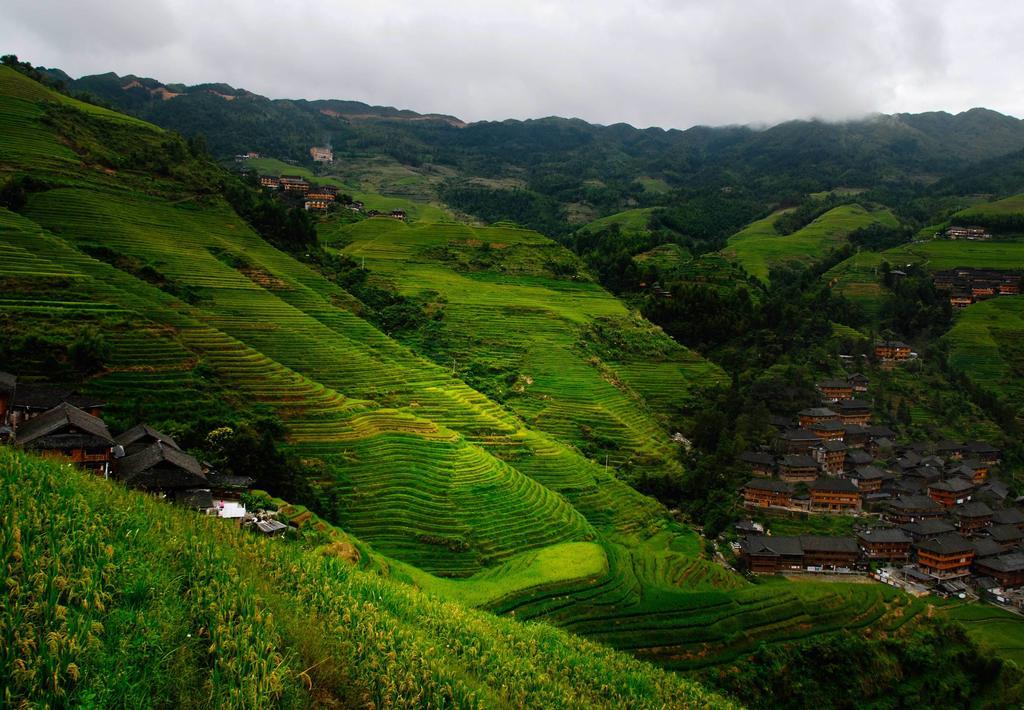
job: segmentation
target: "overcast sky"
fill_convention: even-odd
[[[875,112],[942,110],[957,112],[977,105],[1024,117],[1024,3],[995,0],[673,0],[517,0],[361,0],[273,0],[4,0],[0,9],[0,50],[39,65],[60,67],[73,76],[111,71],[191,84],[220,81],[275,98],[339,98],[455,115],[468,120],[574,115],[593,122],[685,128],[695,124],[772,123],[793,118],[843,119]]]

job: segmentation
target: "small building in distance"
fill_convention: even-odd
[[[774,474],[775,464],[775,459],[771,454],[751,451],[745,451],[738,455],[738,461],[748,467],[752,475],[763,477],[770,477]]]
[[[899,341],[880,341],[874,345],[874,353],[877,358],[884,361],[904,361],[909,359],[912,351],[910,345]]]
[[[927,488],[929,497],[944,507],[948,508],[970,502],[974,487],[972,483],[960,477],[955,477],[949,479],[930,483]]]
[[[407,215],[405,211],[400,209],[395,209],[390,212],[390,217],[394,219],[405,221],[407,219]]]
[[[815,407],[802,410],[798,413],[798,418],[800,427],[809,428],[814,425],[829,422],[834,422],[838,421],[839,417],[838,413],[826,407]]]
[[[274,176],[259,176],[259,185],[264,188],[276,190],[281,186],[280,179]]]
[[[960,240],[964,239],[971,240],[990,240],[992,235],[984,228],[977,226],[951,226],[946,229],[944,234],[947,239],[954,240]]]
[[[332,149],[328,146],[315,146],[310,148],[310,154],[314,162],[323,162],[327,163],[332,162],[334,158]]]
[[[963,505],[957,506],[953,509],[957,527],[962,535],[971,536],[987,529],[991,524],[993,512],[984,502],[973,501]]]
[[[286,192],[293,192],[304,195],[309,190],[310,184],[305,180],[298,176],[288,176],[282,175],[279,179],[280,187]]]
[[[327,200],[313,199],[306,199],[304,203],[304,208],[306,211],[319,212],[326,212],[331,206],[332,202]]]
[[[825,472],[837,476],[843,472],[847,448],[845,444],[840,440],[826,440],[811,449],[812,456],[822,467]]]
[[[822,401],[827,402],[834,402],[839,400],[850,399],[853,397],[853,385],[849,380],[835,379],[829,379],[821,382],[817,383],[816,387],[821,395]]]
[[[872,416],[872,405],[864,400],[852,399],[839,401],[837,404],[839,420],[843,425],[857,425],[866,426],[870,424]]]
[[[65,402],[19,426],[15,433],[16,446],[45,455],[66,459],[84,469],[105,477],[109,476],[115,442],[106,425],[101,419]]]

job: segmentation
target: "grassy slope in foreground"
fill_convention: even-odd
[[[201,517],[55,462],[32,458],[5,448],[0,449],[0,548],[6,573],[6,602],[0,608],[0,667],[6,703],[77,705],[258,707],[273,704],[292,708],[334,703],[380,707],[683,707],[730,706],[694,683],[550,627],[505,620],[426,596],[407,587],[355,569],[326,550],[307,552],[294,543],[256,537],[225,521]]]
[[[763,281],[767,281],[771,266],[789,261],[810,261],[822,257],[831,249],[842,245],[850,233],[860,228],[877,223],[889,226],[896,226],[896,220],[888,210],[870,211],[858,204],[840,206],[828,211],[803,228],[789,235],[780,235],[775,231],[774,222],[781,213],[776,213],[753,223],[730,238],[722,253],[733,258],[743,265],[747,271]]]

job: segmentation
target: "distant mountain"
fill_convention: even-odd
[[[385,155],[412,168],[441,165],[452,178],[439,191],[439,197],[453,206],[486,219],[511,219],[554,234],[568,232],[571,212],[600,216],[631,208],[666,204],[722,191],[767,203],[790,202],[803,194],[842,187],[869,187],[890,183],[927,185],[968,173],[972,164],[1024,150],[1024,121],[979,107],[955,115],[943,112],[880,115],[844,122],[793,120],[761,130],[744,126],[694,127],[686,130],[640,129],[624,124],[605,126],[559,117],[467,123],[451,115],[427,114],[352,101],[271,99],[224,84],[181,85],[130,75],[103,74],[71,79],[58,70],[47,70],[74,92],[86,92],[120,109],[185,135],[204,134],[211,152],[222,158],[251,150],[290,160],[309,161],[308,148],[314,144],[332,144],[338,157],[348,162]],[[1012,177],[999,186],[1008,193],[1024,189]],[[669,190],[646,191],[643,180],[655,180]]]

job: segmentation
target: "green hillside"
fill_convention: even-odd
[[[143,420],[174,433],[203,426],[202,433],[244,417],[269,416],[283,427],[281,446],[301,464],[300,504],[372,548],[402,587],[346,574],[340,563],[237,539],[208,522],[142,503],[143,513],[118,513],[91,499],[131,509],[139,499],[88,482],[70,504],[51,496],[48,511],[75,511],[107,522],[66,543],[98,546],[102,538],[126,561],[135,555],[164,574],[152,588],[183,589],[188,595],[155,595],[137,566],[110,583],[127,601],[100,600],[116,610],[112,646],[103,651],[79,704],[100,704],[122,689],[103,674],[121,653],[180,668],[183,693],[198,687],[225,688],[225,704],[240,704],[253,693],[301,693],[302,671],[332,678],[351,666],[357,696],[385,706],[390,698],[418,698],[414,672],[434,705],[471,704],[470,692],[487,705],[575,706],[605,702],[586,689],[605,673],[577,655],[530,681],[537,650],[550,647],[547,626],[516,626],[422,598],[411,587],[521,620],[542,620],[672,668],[687,669],[729,662],[758,647],[845,629],[895,631],[925,613],[925,605],[879,585],[773,582],[753,585],[707,554],[700,535],[626,482],[649,475],[682,475],[671,426],[685,429],[701,388],[723,384],[722,370],[677,344],[591,280],[577,258],[541,234],[504,224],[481,228],[421,218],[412,225],[386,218],[322,223],[321,241],[332,254],[365,266],[368,283],[382,293],[407,297],[427,322],[385,333],[364,317],[371,308],[310,255],[280,251],[258,235],[222,197],[225,174],[179,136],[80,105],[0,66],[0,176],[22,186],[24,199],[0,211],[0,343],[16,352],[18,374],[29,380],[70,377],[111,404],[104,414],[117,429]],[[510,641],[509,678],[479,662],[485,647],[463,636],[475,627],[531,635],[537,646]],[[630,706],[634,694],[665,699],[642,680],[606,682],[606,703]],[[194,649],[180,633],[221,632],[234,656],[220,666],[208,639]],[[94,362],[78,363],[67,343],[86,333],[103,340]],[[170,692],[157,677],[140,682],[126,698]],[[53,480],[48,468],[12,462],[13,475]],[[230,584],[242,594],[230,613],[211,602]],[[235,640],[252,617],[260,653]],[[478,660],[425,660],[444,645]],[[589,676],[571,696],[567,666]],[[326,656],[352,660],[339,668],[313,666]],[[179,605],[189,594],[201,598],[200,612]],[[384,605],[395,618],[359,617]],[[258,626],[267,608],[282,627]],[[857,212],[836,226],[879,217]],[[278,676],[262,659],[286,659]],[[153,520],[138,539],[123,534]],[[819,224],[816,240],[834,238]]]
[[[597,231],[608,228],[612,225],[618,225],[622,233],[630,236],[646,234],[648,230],[648,224],[653,208],[639,208],[620,212],[594,220],[581,227],[579,231]]]
[[[1024,194],[1019,194],[997,200],[975,204],[954,214],[953,219],[958,223],[967,223],[979,220],[983,222],[989,217],[1019,216],[1024,215]]]
[[[959,314],[953,327],[942,339],[949,346],[949,365],[961,372],[973,382],[1014,402],[1019,402],[1024,392],[1024,306],[1024,300],[1018,297],[988,300],[971,306]]]
[[[729,238],[722,253],[738,262],[749,272],[763,281],[767,281],[770,268],[774,265],[792,261],[809,261],[821,257],[831,249],[843,245],[848,235],[858,229],[873,224],[896,226],[896,218],[887,210],[869,211],[858,204],[835,207],[819,217],[806,226],[789,235],[780,235],[773,224],[782,211],[755,222]]]
[[[943,239],[936,239],[924,243],[910,244],[885,251],[882,256],[895,266],[912,263],[919,263],[934,271],[956,268],[960,266],[995,269],[1024,269],[1024,242],[947,240]]]
[[[3,512],[0,551],[6,572],[6,603],[0,607],[0,672],[6,705],[31,704],[68,707],[153,706],[263,707],[360,706],[387,707],[731,707],[731,703],[689,681],[549,626],[506,620],[432,598],[409,587],[352,567],[330,547],[305,551],[298,543],[258,537],[226,521],[202,517],[59,464],[0,449],[0,508]]]

